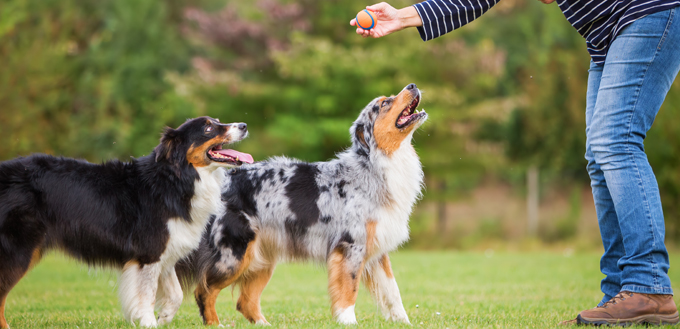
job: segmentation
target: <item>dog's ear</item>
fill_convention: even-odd
[[[357,124],[354,131],[354,141],[360,148],[360,150],[363,150],[366,154],[370,153],[370,148],[366,139],[365,132],[365,128],[364,124]]]
[[[179,142],[179,136],[176,130],[169,127],[166,127],[160,141],[160,143],[155,149],[156,154],[155,159],[156,162],[166,161],[172,166],[173,170],[177,176],[180,176],[180,164],[181,158],[177,155],[178,151]]]
[[[166,127],[160,141],[160,143],[155,149],[156,156],[154,161],[158,162],[164,159],[170,161],[171,161],[171,155],[173,150],[175,146],[176,131],[170,127]]]

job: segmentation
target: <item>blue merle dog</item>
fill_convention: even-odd
[[[292,260],[313,260],[327,265],[333,315],[338,322],[344,324],[356,324],[354,309],[360,279],[364,282],[386,319],[408,323],[409,319],[402,304],[398,287],[392,273],[388,254],[409,239],[408,222],[413,206],[421,194],[423,174],[419,159],[411,143],[413,133],[428,117],[424,111],[416,111],[421,95],[415,84],[409,84],[397,96],[376,98],[366,106],[351,127],[352,146],[327,162],[308,163],[282,157],[239,167],[228,171],[222,194],[226,207],[224,215],[211,221],[199,247],[190,258],[178,265],[178,274],[186,282],[196,282],[195,297],[205,324],[216,325],[219,321],[215,308],[216,299],[221,290],[229,286],[238,285],[241,291],[236,307],[251,323],[268,324],[260,309],[260,295],[270,279],[278,262]]]

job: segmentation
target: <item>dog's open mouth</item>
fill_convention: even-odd
[[[412,101],[401,113],[397,119],[396,124],[397,128],[401,129],[409,125],[414,122],[418,121],[421,117],[425,115],[425,111],[419,112],[416,109],[420,100],[420,95],[417,95]]]
[[[230,149],[222,149],[222,145],[220,144],[208,150],[208,157],[213,161],[219,162],[223,162],[231,164],[240,166],[244,163],[252,164],[254,162],[253,157],[249,154],[240,152]]]

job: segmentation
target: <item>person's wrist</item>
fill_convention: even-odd
[[[410,6],[397,10],[397,16],[401,24],[401,30],[409,27],[413,27],[422,26],[422,21],[417,11],[414,6]]]

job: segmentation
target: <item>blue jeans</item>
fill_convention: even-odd
[[[651,294],[673,294],[668,274],[669,260],[664,242],[665,226],[657,181],[645,153],[643,142],[680,68],[680,16],[677,7],[641,18],[622,30],[612,43],[603,66],[592,63],[589,71],[586,113],[586,159],[604,250],[600,265],[602,273],[606,275],[600,284],[604,295],[600,306],[621,291],[626,291]]]

